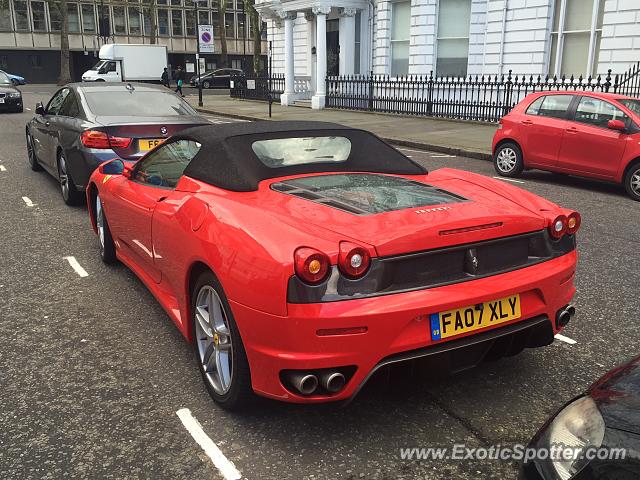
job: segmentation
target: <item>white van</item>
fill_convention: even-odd
[[[133,81],[140,82],[159,82],[164,69],[167,65],[167,47],[163,45],[119,44],[108,44],[101,47],[99,53],[100,59],[96,65],[82,75],[82,81],[127,82]]]

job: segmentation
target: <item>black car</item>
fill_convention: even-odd
[[[565,458],[558,460],[558,456],[554,457],[554,461],[538,459],[524,463],[521,478],[528,480],[640,480],[640,356],[629,362],[609,372],[589,388],[588,392],[568,403],[545,424],[534,437],[529,446],[535,450],[543,449],[547,452],[554,444],[575,449],[579,452],[578,458]]]
[[[45,107],[39,102],[36,107],[36,115],[26,124],[26,139],[29,162],[33,170],[38,170],[42,167],[59,180],[64,201],[69,205],[81,202],[84,198],[84,190],[91,173],[104,161],[118,157],[126,161],[134,161],[175,133],[186,128],[210,123],[179,96],[163,87],[145,84],[125,83],[77,83],[67,85],[56,92]]]
[[[4,73],[0,72],[0,111],[8,111],[20,113],[23,112],[23,108],[22,93],[14,85],[10,78]]]
[[[222,68],[199,75],[204,89],[215,88],[230,88],[230,81],[232,76],[236,76],[243,75],[243,71],[239,69],[227,68]],[[190,84],[193,86],[198,86],[198,75],[191,77]]]

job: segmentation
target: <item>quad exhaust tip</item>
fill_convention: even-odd
[[[574,316],[575,314],[575,307],[572,305],[567,305],[567,306],[559,310],[556,315],[556,324],[557,328],[561,328],[565,327]]]
[[[327,392],[332,393],[336,393],[340,391],[346,385],[346,380],[343,374],[339,372],[326,372],[320,375],[320,384]]]
[[[312,374],[306,373],[292,373],[288,375],[288,379],[291,384],[300,394],[305,395],[310,395],[317,389],[318,385],[318,380],[317,376]]]
[[[305,396],[311,395],[315,393],[326,394],[333,394],[342,390],[346,384],[346,377],[340,371],[334,370],[327,370],[318,372],[292,371],[285,373],[284,378],[286,382],[295,392]]]

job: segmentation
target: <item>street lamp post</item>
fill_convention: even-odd
[[[243,62],[242,60],[243,67],[243,71],[245,75],[247,74],[246,61],[246,45],[247,29],[247,21],[245,9],[245,4],[246,0],[242,0],[242,4],[243,26]]]
[[[197,50],[196,59],[196,75],[198,87],[198,103],[199,107],[203,107],[202,87],[202,83],[200,67],[200,43],[199,22],[198,5],[200,0],[192,0],[194,4],[195,8],[196,34],[196,46]]]

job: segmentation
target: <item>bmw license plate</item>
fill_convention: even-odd
[[[430,320],[431,338],[435,341],[455,336],[513,320],[521,317],[520,297],[517,294],[512,296],[467,307],[430,314]]]
[[[142,139],[138,140],[139,151],[141,152],[145,152],[150,150],[163,143],[165,139]]]
[[[4,104],[5,103],[5,99],[4,98],[0,98],[0,104]]]

